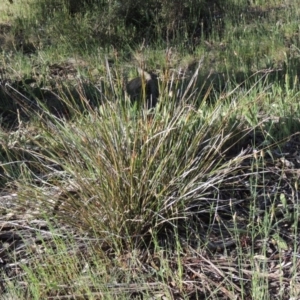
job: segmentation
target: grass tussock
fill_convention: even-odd
[[[227,165],[222,158],[222,147],[234,132],[223,132],[224,124],[214,110],[204,120],[201,108],[197,110],[191,105],[180,105],[176,107],[170,103],[160,107],[155,114],[135,110],[117,103],[109,104],[102,106],[99,112],[92,112],[87,116],[76,122],[76,128],[73,123],[54,123],[54,130],[46,127],[46,133],[39,133],[44,137],[43,141],[44,157],[51,157],[50,162],[63,168],[67,181],[63,180],[61,189],[66,192],[66,199],[56,203],[57,214],[85,230],[94,232],[101,237],[105,237],[110,246],[120,237],[119,244],[126,236],[139,236],[138,240],[155,228],[175,220],[186,219],[189,215],[188,207],[201,206],[201,201],[197,204],[197,197],[205,199],[209,190],[220,182],[226,175],[223,170]],[[107,232],[111,232],[111,238],[107,237]]]

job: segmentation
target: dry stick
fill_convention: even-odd
[[[187,267],[189,271],[190,271],[199,278],[203,280],[203,279],[216,287],[217,290],[218,288],[230,299],[236,299],[236,296],[223,287],[222,287],[221,283],[217,283],[213,281],[209,278],[203,273],[199,273],[192,269],[193,268]],[[227,279],[225,278],[224,278],[223,281]],[[232,284],[231,282],[230,284]]]
[[[202,260],[209,264],[218,274],[220,276],[230,283],[233,287],[234,285],[234,288],[240,292],[241,292],[241,289],[236,285],[232,282],[229,281],[223,271],[222,271],[218,268],[210,261],[208,260],[203,256],[199,253],[196,252],[196,251],[192,251],[202,259],[200,260]]]

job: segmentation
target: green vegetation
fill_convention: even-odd
[[[103,0],[67,1],[14,0],[1,2],[0,9],[0,193],[0,292],[3,299],[296,299],[300,296],[298,279],[299,267],[299,148],[300,114],[299,103],[300,9],[296,0],[284,1],[208,1],[202,0],[182,1],[150,0],[107,1]],[[138,67],[157,74],[160,94],[158,105],[148,110],[144,101],[132,104],[125,90],[126,83],[137,75]]]

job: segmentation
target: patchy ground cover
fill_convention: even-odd
[[[299,166],[300,162],[299,145],[299,10],[295,1],[257,1],[240,8],[232,2],[231,13],[221,14],[204,35],[194,36],[191,49],[186,47],[186,41],[170,46],[161,42],[150,47],[144,39],[135,50],[125,51],[133,45],[106,47],[90,45],[83,51],[75,47],[72,38],[83,41],[88,25],[86,17],[93,19],[93,15],[76,13],[64,19],[53,11],[52,22],[39,23],[40,16],[36,15],[36,27],[31,27],[32,1],[22,2],[16,1],[1,3],[2,18],[0,27],[1,61],[0,200],[0,291],[5,299],[286,299],[299,299]],[[159,105],[152,111],[132,106],[124,90],[124,83],[135,74],[135,66],[151,69],[158,74],[160,94]],[[223,10],[213,9],[214,17]],[[61,20],[60,27],[54,21]]]

